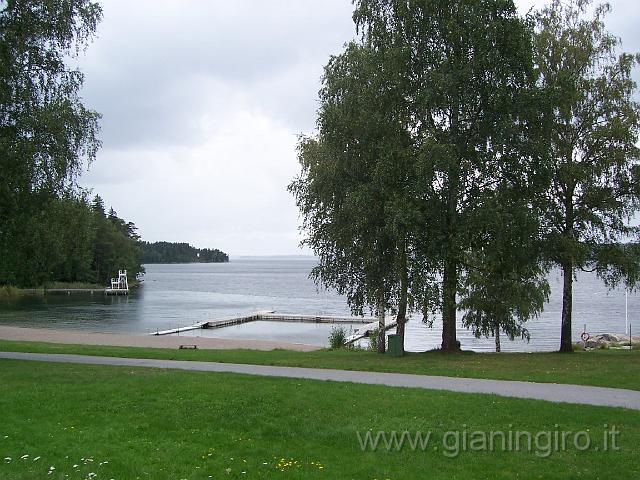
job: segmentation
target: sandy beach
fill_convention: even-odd
[[[0,339],[20,341],[30,341],[69,344],[119,346],[154,348],[178,348],[182,345],[196,345],[200,349],[242,349],[263,350],[284,349],[298,351],[310,351],[319,350],[319,347],[310,345],[258,340],[226,339],[178,336],[166,336],[123,334],[48,329],[28,328],[5,326],[0,326]]]

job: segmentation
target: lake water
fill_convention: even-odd
[[[51,295],[47,297],[28,297],[0,303],[0,324],[31,327],[142,334],[188,325],[203,321],[243,315],[261,310],[274,310],[280,313],[348,316],[349,310],[344,299],[333,292],[319,291],[307,275],[315,263],[314,257],[241,257],[224,264],[147,265],[144,284],[127,297],[106,297],[102,295]],[[594,275],[580,272],[574,290],[574,340],[578,340],[586,322],[589,333],[623,332],[625,328],[625,290],[608,291]],[[216,337],[274,340],[325,346],[332,325],[267,322],[252,322],[242,325],[214,330],[198,330],[188,334]],[[550,278],[552,294],[543,314],[528,324],[532,342],[502,340],[503,351],[550,351],[558,348],[561,306],[561,276],[554,272]],[[407,323],[406,348],[410,351],[421,351],[439,347],[441,330],[439,320],[429,329],[418,316]],[[459,327],[458,336],[463,348],[481,351],[494,349],[493,339],[477,339],[466,329]],[[640,331],[640,294],[631,292],[628,296],[629,321]]]

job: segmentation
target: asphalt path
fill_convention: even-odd
[[[640,410],[640,391],[579,385],[479,379],[406,374],[289,367],[192,361],[163,360],[92,356],[68,354],[47,354],[12,352],[0,352],[0,359],[77,364],[136,367],[231,373],[272,377],[292,378],[365,384],[471,393],[489,394],[517,398],[541,400],[553,402],[624,408],[636,410]]]

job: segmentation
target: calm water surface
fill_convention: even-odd
[[[147,333],[230,316],[249,314],[259,310],[274,310],[281,313],[320,315],[350,315],[345,300],[333,292],[319,291],[307,275],[316,262],[313,257],[240,257],[223,264],[146,265],[147,272],[143,286],[127,297],[105,297],[101,295],[53,295],[43,298],[22,298],[16,301],[0,302],[0,324],[106,332]],[[593,274],[580,273],[574,289],[574,339],[578,339],[585,323],[589,332],[623,332],[625,328],[625,290],[608,291]],[[326,345],[331,325],[304,324],[269,322],[252,322],[247,324],[215,330],[197,330],[188,335],[204,335],[225,338],[278,340],[287,342]],[[536,351],[558,349],[561,303],[561,277],[555,273],[550,276],[552,294],[543,314],[528,325],[532,337],[531,342],[503,340],[503,351]],[[440,342],[440,324],[437,320],[431,329],[426,327],[418,317],[408,322],[406,347],[410,351],[421,351],[437,347]],[[464,348],[482,351],[494,349],[493,339],[475,339],[469,331],[460,327],[457,334]],[[629,319],[640,330],[640,294],[628,294]]]

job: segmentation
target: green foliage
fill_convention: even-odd
[[[475,248],[466,256],[465,263],[467,270],[461,289],[459,307],[463,312],[462,324],[471,329],[477,337],[496,337],[496,350],[500,351],[500,333],[504,332],[511,341],[516,337],[529,338],[526,322],[538,316],[548,298],[549,286],[546,277],[546,265],[540,262],[542,246],[538,233],[537,214],[512,192],[503,191],[491,198],[486,198],[484,212],[486,216],[482,223],[483,228],[477,232]]]
[[[189,263],[219,263],[228,262],[229,258],[227,254],[217,249],[210,249],[206,248],[202,249],[196,248],[186,243],[154,242],[156,243],[142,242],[141,244],[143,252],[143,263],[148,264]]]
[[[378,352],[379,350],[379,344],[381,339],[380,330],[377,328],[369,332],[368,338],[369,342],[369,350],[374,352]]]
[[[547,257],[563,269],[564,281],[561,350],[571,352],[572,285],[575,268],[594,269],[610,288],[623,281],[632,286],[638,281],[639,264],[637,255],[621,243],[638,233],[637,227],[630,226],[630,220],[640,207],[640,183],[638,179],[640,151],[637,146],[640,123],[640,106],[634,98],[636,85],[632,77],[632,70],[640,61],[640,56],[619,52],[619,40],[605,30],[604,18],[609,9],[608,4],[596,6],[590,18],[587,13],[590,2],[586,0],[573,0],[566,2],[555,1],[535,17],[537,28],[535,39],[536,64],[539,71],[539,87],[543,93],[543,122],[547,129],[543,142],[552,178],[544,197],[542,208]]]
[[[99,114],[83,107],[79,95],[84,76],[78,71],[69,69],[65,62],[69,56],[73,56],[91,40],[102,15],[101,6],[89,0],[51,0],[44,2],[33,0],[10,0],[0,5],[0,163],[3,178],[0,194],[0,209],[10,207],[29,198],[34,191],[60,195],[70,186],[80,170],[84,160],[92,161],[100,144],[97,138]]]
[[[105,284],[109,282],[110,278],[117,277],[118,271],[126,269],[132,277],[144,271],[142,264],[142,249],[140,245],[140,238],[136,232],[136,228],[134,224],[119,218],[114,210],[110,209],[108,214],[104,214],[104,204],[100,197],[96,196],[92,202],[91,209],[93,216],[96,234],[93,246],[93,260],[92,265],[96,281]]]
[[[408,308],[428,312],[441,309],[444,321],[442,349],[456,350],[456,296],[462,283],[478,284],[479,277],[469,277],[468,256],[480,260],[477,231],[488,230],[486,223],[492,221],[491,200],[505,192],[524,200],[517,208],[529,208],[538,164],[525,132],[536,129],[531,88],[534,78],[530,25],[519,17],[512,1],[488,0],[480,2],[362,0],[356,1],[354,17],[362,39],[349,45],[326,66],[321,93],[317,137],[300,139],[299,152],[302,174],[290,186],[302,214],[307,243],[321,259],[314,278],[345,293],[355,313],[397,305],[400,318]],[[506,237],[519,231],[493,222],[494,236]],[[544,297],[543,284],[521,282],[517,287],[538,288],[536,298]],[[506,275],[499,282],[520,282],[519,275]],[[484,282],[499,283],[496,277],[484,277]],[[511,255],[500,266],[522,257]],[[516,244],[507,238],[502,244]]]
[[[16,297],[20,295],[20,291],[18,288],[6,285],[0,287],[0,298],[4,299],[8,298],[12,298]]]
[[[403,243],[403,232],[394,230],[392,205],[402,193],[402,177],[407,174],[401,170],[402,154],[401,147],[407,136],[389,98],[390,93],[383,76],[375,76],[380,60],[375,52],[365,46],[353,43],[348,45],[344,53],[331,59],[326,67],[320,94],[319,133],[317,137],[302,137],[297,148],[303,173],[289,186],[303,215],[303,226],[309,235],[305,241],[319,257],[319,266],[312,272],[316,281],[335,288],[346,296],[354,314],[362,314],[364,309],[383,309],[397,290],[397,254]]]
[[[342,348],[346,346],[347,332],[344,326],[338,326],[332,328],[329,337],[329,344],[331,349],[337,349]]]
[[[346,295],[355,314],[367,307],[379,311],[396,305],[400,318],[408,310],[422,310],[427,322],[435,311],[443,313],[443,350],[456,350],[457,309],[464,310],[463,323],[478,335],[528,336],[525,323],[539,314],[549,294],[544,276],[553,263],[562,267],[564,275],[562,350],[571,350],[571,291],[575,268],[593,269],[611,288],[621,282],[633,287],[640,279],[638,248],[622,243],[639,232],[630,222],[640,206],[640,151],[636,145],[640,126],[640,107],[633,97],[636,87],[631,74],[640,56],[618,52],[619,41],[605,31],[603,19],[609,6],[596,6],[593,18],[584,19],[589,0],[553,1],[549,7],[523,20],[510,0],[403,2],[395,0],[357,0],[354,15],[360,37],[326,65],[320,99],[317,136],[301,138],[298,151],[303,173],[290,186],[302,214],[307,243],[321,259],[313,277]]]
[[[107,284],[110,278],[117,275],[119,269],[127,269],[131,277],[144,271],[141,262],[142,254],[135,226],[131,223],[126,223],[114,214],[108,216],[94,206],[102,201],[98,196],[91,206],[85,196],[77,198],[66,194],[63,198],[51,200],[22,226],[25,236],[19,244],[14,245],[10,256],[3,258],[0,285],[12,285],[20,287],[36,287],[57,282],[74,283]]]
[[[85,108],[79,96],[84,76],[78,71],[68,68],[65,62],[87,44],[93,35],[102,15],[100,5],[87,0],[52,0],[44,2],[29,0],[11,0],[0,3],[0,283],[22,286],[39,285],[50,279],[83,279],[90,276],[90,251],[93,235],[90,216],[82,198],[77,198],[75,181],[84,163],[93,161],[100,144],[97,136],[99,114]]]

